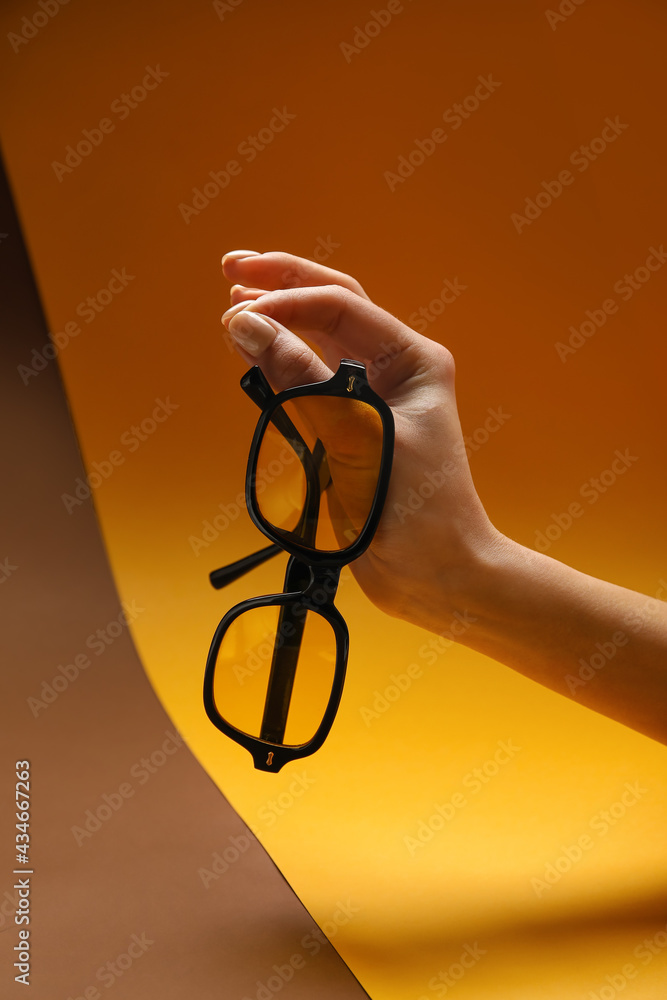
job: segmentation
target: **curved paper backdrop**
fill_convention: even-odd
[[[587,572],[657,596],[666,596],[664,397],[665,246],[663,59],[667,14],[657,3],[465,3],[315,4],[250,0],[99,5],[78,0],[42,18],[26,3],[5,4],[2,126],[7,161],[42,292],[119,592],[144,609],[131,628],[153,688],[203,764],[267,849],[367,990],[379,1000],[454,994],[461,1000],[604,997],[612,988],[643,1000],[665,992],[664,749],[476,654],[381,615],[345,573],[338,600],[352,639],[348,681],[335,729],[318,755],[275,776],[252,771],[250,756],[208,725],[200,699],[203,664],[213,628],[232,602],[280,588],[285,561],[264,567],[219,594],[208,587],[207,572],[263,544],[242,504],[244,466],[256,412],[237,387],[244,366],[225,342],[218,319],[228,299],[218,260],[228,248],[286,249],[356,275],[379,304],[451,348],[457,361],[460,410],[478,490],[499,529]],[[49,359],[33,352],[18,373],[28,391]],[[74,482],[63,502],[77,518],[87,484]]]

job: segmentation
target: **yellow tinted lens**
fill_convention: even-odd
[[[336,640],[332,627],[322,615],[311,611],[303,612],[298,605],[286,605],[283,610],[279,607],[262,607],[246,611],[233,621],[223,638],[215,667],[213,693],[216,709],[228,723],[250,736],[287,745],[300,745],[312,739],[321,723],[332,691],[336,659]]]
[[[352,398],[303,395],[275,409],[260,443],[255,482],[258,506],[263,516],[273,527],[304,547],[324,551],[340,551],[350,546],[358,537],[368,519],[378,483],[383,443],[383,430],[380,415],[371,405]]]

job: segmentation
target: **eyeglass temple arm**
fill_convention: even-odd
[[[319,494],[322,487],[318,470],[321,471],[322,461],[325,455],[319,438],[311,454],[298,431],[283,409],[279,408],[274,414],[272,421],[284,436],[292,445],[304,468],[307,484],[307,498],[296,532],[303,537],[305,527],[304,520],[313,519],[314,500],[319,511]],[[212,571],[209,575],[210,582],[215,589],[221,589],[228,585],[282,551],[280,546],[273,544],[221,568]],[[241,380],[241,388],[257,406],[263,409],[275,395],[268,382],[258,366],[254,366]]]
[[[229,565],[212,571],[209,575],[210,582],[215,589],[221,589],[233,582],[248,572],[271,558],[284,551],[278,544],[272,544],[236,561]]]
[[[305,612],[291,604],[281,606],[260,734],[261,739],[278,744],[284,741],[286,726],[305,624]],[[302,459],[306,476],[306,496],[301,516],[294,532],[307,547],[315,547],[315,543],[321,496],[321,489],[326,451],[322,443],[318,438],[312,453],[308,450]],[[285,593],[304,591],[311,580],[311,572],[308,566],[294,557],[288,562],[283,589]]]
[[[246,394],[260,409],[264,410],[275,395],[259,366],[255,366],[242,377],[240,384]],[[277,407],[271,415],[271,422],[292,446],[303,465],[311,453],[300,433],[282,407]],[[306,476],[309,470],[304,469]]]
[[[281,605],[260,733],[260,739],[279,744],[284,741],[286,725],[305,624],[305,610],[296,605]],[[284,593],[304,591],[310,581],[311,573],[309,567],[293,556],[288,563],[284,584]]]
[[[297,605],[290,604],[281,606],[273,657],[259,739],[278,744],[284,743],[286,725],[306,620],[307,610]],[[304,590],[310,577],[310,569],[293,557],[288,564],[284,588],[285,592]],[[329,580],[327,588],[332,596],[337,590],[340,568],[327,570]]]
[[[266,409],[268,405],[276,396],[259,366],[255,366],[243,376],[240,383],[242,389],[251,400],[262,410]],[[287,439],[301,442],[301,447],[306,448],[305,443],[294,425],[282,408],[278,408],[274,413],[271,421]]]
[[[209,575],[211,585],[216,589],[221,589],[238,579],[253,569],[277,555],[284,550],[277,544],[272,544],[228,565],[212,571]],[[327,467],[325,475],[321,476],[325,457],[319,438],[312,454],[320,470],[320,490],[323,491],[328,485],[323,479],[330,481],[330,474]],[[305,528],[304,520],[317,521],[312,516],[312,498],[310,505],[306,502],[299,523],[294,531],[303,537]]]

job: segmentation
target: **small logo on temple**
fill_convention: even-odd
[[[348,393],[353,391],[353,387],[356,377],[354,376],[349,376],[348,379],[348,385],[347,389]]]
[[[269,752],[267,758],[266,764],[270,766],[273,762],[274,752]]]

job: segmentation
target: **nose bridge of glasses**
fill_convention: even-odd
[[[280,610],[260,732],[260,739],[279,745],[284,741],[285,733],[305,624],[305,612],[297,603],[283,605]]]
[[[295,593],[302,594],[305,601],[310,605],[321,606],[333,603],[337,591],[341,569],[340,566],[313,566],[303,561],[296,556],[292,556],[288,562],[284,582],[284,593]]]
[[[280,745],[284,739],[294,684],[308,613],[318,613],[331,620],[324,612],[324,606],[332,604],[338,585],[340,568],[313,568],[296,557],[291,557],[286,570],[284,593],[300,593],[298,600],[285,602],[281,607],[275,637],[271,665],[261,726],[260,739]]]
[[[305,592],[311,584],[313,577],[313,571],[311,567],[296,556],[291,556],[288,562],[285,575],[283,589],[285,593],[298,593]]]

